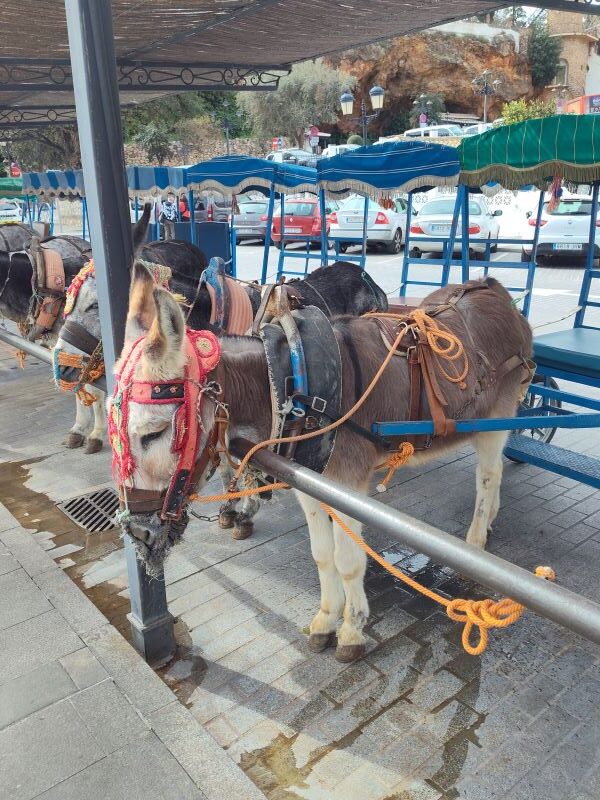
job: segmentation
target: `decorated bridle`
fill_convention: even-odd
[[[147,381],[135,377],[136,369],[143,352],[144,337],[134,342],[124,354],[120,371],[117,375],[108,421],[109,438],[113,454],[113,475],[118,486],[121,509],[133,514],[159,513],[162,521],[180,521],[189,497],[211,462],[215,467],[219,457],[216,448],[218,433],[217,424],[207,435],[206,442],[200,452],[202,434],[201,415],[203,396],[208,393],[216,399],[221,389],[207,378],[218,365],[221,355],[220,343],[213,333],[185,328],[186,363],[183,378],[171,381]],[[178,454],[177,466],[168,486],[164,491],[135,488],[134,477],[136,465],[131,450],[128,433],[129,408],[131,402],[148,405],[177,404],[173,417],[171,452]]]

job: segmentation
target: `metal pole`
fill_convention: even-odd
[[[192,244],[196,245],[197,243],[195,225],[195,207],[194,191],[190,189],[188,192],[188,204],[190,216],[190,240]]]
[[[368,120],[366,106],[363,98],[361,101],[361,114],[362,130],[363,146],[367,146],[367,136]]]
[[[574,327],[579,327],[583,326],[592,278],[591,273],[593,269],[595,248],[596,223],[598,214],[599,204],[599,183],[594,183],[592,190],[592,203],[590,219],[590,227],[588,243],[588,251],[586,261],[586,267],[581,287],[578,305],[580,309],[575,316]]]
[[[82,197],[82,239],[85,239],[86,235],[86,199]]]
[[[340,484],[269,451],[261,450],[251,459],[251,463],[280,480],[364,524],[400,539],[414,549],[429,556],[437,563],[447,565],[461,574],[519,602],[543,616],[554,621],[595,642],[600,644],[600,605],[555,584],[548,582],[513,564],[473,546],[426,523],[414,519],[367,496],[350,491]],[[231,451],[237,456],[243,456],[253,444],[245,440],[236,438],[231,444]]]
[[[368,226],[369,204],[369,197],[365,197],[364,209],[363,224],[362,239],[361,262],[361,268],[364,269],[366,268],[366,254],[367,242]]]
[[[228,157],[230,154],[230,146],[229,129],[229,125],[228,120],[225,120],[225,126],[226,148],[226,153]]]
[[[82,161],[87,197],[91,211],[90,222],[107,381],[111,390],[114,361],[122,347],[128,300],[129,273],[133,255],[128,197],[123,149],[111,8],[111,0],[65,0],[71,63]],[[132,540],[126,535],[125,544],[132,611],[129,616],[134,644],[150,663],[164,663],[172,657],[175,647],[173,618],[167,608],[164,576],[150,580],[143,565],[137,561]]]
[[[442,269],[442,276],[441,285],[446,286],[449,281],[451,262],[453,258],[455,245],[458,220],[461,211],[462,193],[465,187],[459,186],[457,191],[449,237],[447,244],[447,248]]]
[[[532,245],[531,257],[527,266],[526,293],[523,305],[523,314],[527,319],[532,299],[532,294],[535,271],[537,267],[537,251],[541,226],[541,219],[543,208],[545,191],[541,189],[539,197],[536,219],[536,225]]]
[[[412,222],[413,191],[409,191],[407,201],[407,213],[406,230],[404,242],[404,249],[400,288],[399,295],[400,298],[406,297],[409,269],[410,247],[410,229]]]
[[[320,189],[319,194],[320,215],[321,221],[321,229],[320,233],[321,245],[321,266],[328,266],[328,251],[327,226],[325,196],[324,189]]]
[[[486,122],[487,124],[487,100],[488,96],[487,89],[487,83],[488,82],[484,83],[484,90],[483,88],[484,96],[483,118],[484,125]]]
[[[469,267],[470,267],[469,252],[469,186],[463,186],[463,193],[461,223],[461,281],[465,282],[469,280]]]
[[[261,283],[263,286],[266,282],[267,277],[268,261],[271,243],[271,236],[273,216],[275,195],[274,186],[272,185],[270,190],[267,217],[267,222],[265,232],[265,236],[263,258],[261,277]]]

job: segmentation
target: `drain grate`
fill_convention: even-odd
[[[114,516],[119,506],[118,496],[112,488],[106,488],[73,498],[63,503],[56,504],[58,508],[71,520],[86,531],[93,532],[103,532],[115,528]]]

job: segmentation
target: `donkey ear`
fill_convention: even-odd
[[[155,288],[153,294],[156,315],[152,324],[144,345],[144,355],[151,362],[158,364],[166,361],[169,357],[183,352],[182,346],[185,329],[185,321],[181,310],[177,302],[169,292],[163,289]]]
[[[156,308],[153,298],[154,282],[148,269],[140,261],[135,261],[132,270],[129,298],[129,306],[126,325],[125,338],[126,343],[132,341],[147,333],[156,315]]]

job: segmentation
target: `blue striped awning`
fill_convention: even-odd
[[[377,199],[416,189],[424,189],[439,186],[457,186],[460,165],[457,150],[450,146],[434,144],[424,141],[403,141],[399,142],[387,142],[346,152],[328,159],[322,159],[317,163],[318,187],[325,189],[327,193],[337,197],[354,192]]]
[[[23,194],[50,197],[63,195],[69,197],[85,197],[85,191],[82,170],[72,170],[60,171],[51,170],[44,172],[29,172],[23,173]]]
[[[277,192],[316,191],[317,171],[313,168],[275,162],[249,156],[235,155],[216,158],[185,168],[187,187],[197,190],[213,189],[221,192],[234,194],[250,190],[268,191],[273,186]]]

